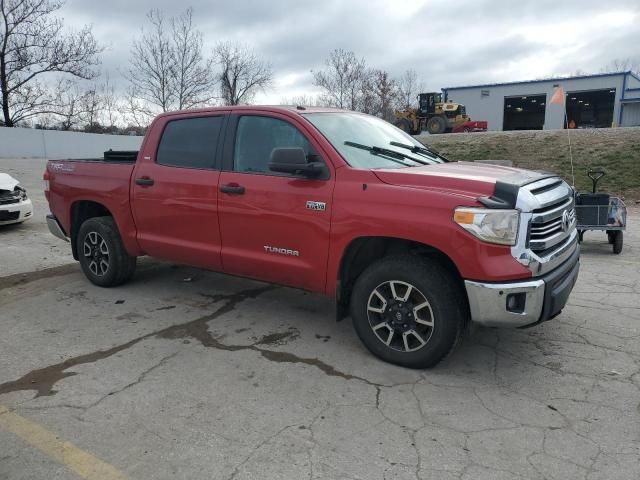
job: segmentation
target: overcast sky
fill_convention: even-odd
[[[190,5],[194,8],[195,24],[204,34],[207,55],[218,40],[233,40],[249,44],[260,55],[272,63],[275,74],[275,88],[257,97],[257,103],[278,103],[282,97],[319,93],[313,88],[310,70],[321,68],[329,52],[336,48],[351,50],[366,59],[368,66],[385,69],[397,76],[410,67],[416,70],[425,91],[439,91],[442,87],[540,78],[545,76],[571,74],[577,71],[596,72],[613,60],[631,58],[640,63],[640,0],[634,0],[448,0],[444,1],[404,0],[266,0],[262,1],[164,0],[68,0],[60,13],[68,27],[77,28],[91,23],[95,37],[107,48],[102,57],[102,68],[116,84],[125,85],[120,72],[127,68],[131,43],[145,21],[145,13],[152,8],[159,8],[169,16],[178,14]]]

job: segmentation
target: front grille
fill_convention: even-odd
[[[18,190],[8,191],[10,190],[0,190],[0,205],[5,205],[19,203],[21,199],[21,192]]]
[[[574,200],[570,190],[564,186],[564,182],[558,180],[530,188],[530,192],[535,196],[541,206],[533,210],[528,237],[528,248],[540,257],[546,257],[565,246],[570,239],[570,235],[576,224],[576,215],[574,207]]]
[[[0,221],[8,221],[17,220],[19,217],[19,212],[0,211]]]

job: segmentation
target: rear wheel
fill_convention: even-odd
[[[454,279],[448,270],[435,261],[428,261],[418,257],[394,256],[381,259],[366,269],[357,280],[351,298],[351,312],[355,329],[360,339],[373,354],[388,362],[412,368],[427,368],[435,365],[447,356],[456,346],[466,323],[467,315],[466,304]]]
[[[446,132],[446,122],[441,116],[436,116],[429,119],[427,123],[427,131],[431,134],[440,134]]]
[[[94,284],[105,287],[117,286],[127,281],[133,276],[136,265],[136,257],[129,256],[125,249],[116,225],[112,217],[95,217],[87,220],[80,227],[77,238],[77,250],[81,266],[86,277]]]
[[[623,246],[623,232],[620,230],[614,232],[613,251],[614,254],[619,254],[622,252]]]

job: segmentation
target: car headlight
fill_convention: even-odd
[[[515,245],[517,239],[517,235],[519,222],[519,211],[510,209],[488,209],[480,208],[460,207],[455,209],[454,217],[454,221],[463,228],[478,238],[486,242],[504,245]]]
[[[21,199],[23,201],[28,199],[27,194],[25,189],[20,186],[16,186],[15,189],[19,194]]]

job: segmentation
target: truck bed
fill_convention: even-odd
[[[116,158],[108,155],[102,158],[63,160],[49,160],[47,164],[47,172],[50,184],[50,189],[47,193],[51,211],[56,217],[67,234],[71,233],[72,216],[79,211],[73,206],[82,204],[84,208],[91,208],[86,206],[88,201],[104,206],[110,215],[114,217],[122,235],[123,242],[134,252],[137,247],[135,241],[135,230],[129,198],[130,182],[136,163],[130,158]]]
[[[77,162],[90,162],[113,163],[125,164],[130,163],[135,163],[139,151],[119,151],[109,150],[104,152],[103,157],[84,158],[74,159],[67,159],[51,160],[54,161]]]

